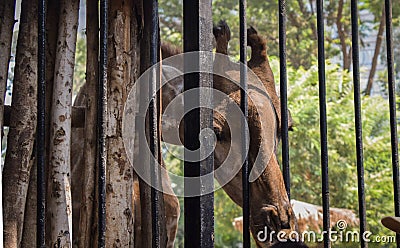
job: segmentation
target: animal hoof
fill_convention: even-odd
[[[225,20],[220,20],[218,24],[218,25],[213,27],[213,33],[215,37],[217,40],[221,39],[225,39],[226,41],[226,42],[230,40],[231,36],[230,28],[229,27]]]

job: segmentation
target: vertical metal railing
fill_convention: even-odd
[[[320,131],[321,153],[321,163],[322,185],[323,220],[324,242],[324,247],[330,247],[329,233],[330,229],[330,222],[329,199],[329,187],[328,164],[327,122],[326,97],[326,88],[325,65],[325,57],[324,34],[323,0],[317,0],[317,22],[318,44],[318,64],[319,86],[319,97],[320,119]]]
[[[201,108],[190,109],[191,106],[200,106],[201,103],[212,102],[212,95],[204,94],[192,99],[186,93],[184,96],[184,106],[186,114],[184,117],[184,144],[186,148],[193,151],[197,150],[196,157],[195,162],[191,162],[186,159],[187,154],[185,153],[184,171],[185,181],[184,217],[185,243],[185,247],[214,247],[214,197],[213,193],[201,194],[205,190],[213,192],[213,179],[197,179],[193,184],[194,178],[208,174],[213,173],[213,145],[210,139],[202,139],[202,149],[200,149],[199,135],[201,130],[208,128],[213,131],[213,109]],[[183,0],[183,27],[184,53],[189,52],[202,51],[211,52],[212,48],[212,37],[211,0]],[[208,73],[195,73],[184,73],[184,91],[196,89],[212,88],[212,76]],[[184,66],[185,70],[190,68],[207,69],[212,65],[212,57],[206,54],[202,56],[197,55],[192,61],[184,61]],[[205,159],[200,161],[200,154],[211,154]],[[199,196],[189,197],[187,194],[194,194]],[[188,182],[192,182],[189,187]]]
[[[282,167],[284,180],[287,193],[290,200],[290,174],[289,151],[288,126],[288,118],[287,95],[287,80],[286,57],[286,0],[279,0],[279,47],[280,69],[280,90],[281,112],[281,128],[282,150]]]
[[[359,63],[359,44],[358,11],[357,0],[351,0],[351,19],[352,41],[353,74],[354,101],[355,115],[356,148],[357,173],[358,185],[358,199],[359,207],[360,229],[360,234],[364,234],[366,230],[366,212],[365,201],[364,178],[363,149],[362,127],[361,106],[360,74]],[[365,239],[360,239],[361,247],[368,247],[367,243]]]
[[[46,0],[39,0],[38,19],[38,78],[37,161],[37,247],[45,247],[45,197],[46,189],[45,166],[45,84]],[[107,70],[108,0],[100,0],[100,42],[98,120],[98,161],[99,173],[98,184],[99,190],[98,243],[99,247],[105,247],[106,217],[106,152],[105,147]],[[325,61],[323,0],[317,0],[318,60],[321,146],[322,191],[323,213],[324,247],[330,247],[329,232],[330,226],[329,197],[328,156]],[[357,0],[351,0],[351,9],[352,46],[354,93],[358,194],[360,225],[360,234],[366,233],[366,207],[365,202],[363,152],[360,85],[358,13]],[[185,247],[213,247],[214,226],[213,203],[213,194],[185,198]],[[211,51],[210,25],[211,20],[211,0],[184,0],[184,51]],[[400,217],[398,147],[393,49],[392,24],[392,0],[385,0],[387,54],[390,116],[395,215]],[[279,0],[279,46],[280,68],[281,118],[282,157],[285,185],[290,198],[290,180],[288,126],[286,52],[286,0]],[[199,134],[202,128],[212,128],[213,110],[196,109],[189,112],[185,117],[185,146],[189,149],[196,150],[200,148]],[[241,95],[240,106],[246,120],[248,113],[247,90],[247,67],[246,0],[239,0],[240,28],[240,73]],[[246,151],[249,143],[247,132],[243,131],[242,154],[246,158],[242,168],[243,206],[243,247],[250,247],[250,234],[249,229],[250,203],[249,168]],[[150,149],[156,159],[158,146],[157,88],[155,83],[150,83],[149,92],[152,99],[149,106]],[[151,66],[159,61],[158,4],[157,0],[152,0],[152,24],[150,58]],[[161,195],[152,187],[152,221],[153,247],[160,247],[161,227],[159,217],[159,202]],[[206,159],[196,162],[185,162],[185,176],[189,177],[200,176],[213,171],[213,154]],[[200,73],[185,75],[185,90],[202,87],[212,87],[211,76]],[[153,185],[161,185],[161,179],[155,159],[150,159]],[[195,62],[200,70],[203,57],[199,56]],[[153,79],[158,78],[159,72],[156,68],[152,74]],[[361,247],[367,247],[367,241],[360,239]],[[400,236],[397,234],[397,247],[400,247]],[[203,182],[199,180],[199,194]],[[195,99],[200,107],[200,97]]]
[[[249,248],[251,244],[250,241],[250,231],[249,227],[250,223],[250,194],[249,171],[247,148],[249,144],[249,140],[248,133],[246,129],[246,122],[248,118],[248,103],[247,92],[248,88],[247,75],[247,34],[246,30],[247,26],[246,14],[247,0],[239,0],[239,10],[240,32],[240,87],[240,107],[242,111],[243,116],[241,125],[242,129],[242,149],[241,149],[243,165],[242,166],[242,190],[243,204],[242,208],[243,212],[243,248]]]
[[[108,44],[107,40],[108,28],[108,0],[100,0],[100,56],[99,65],[98,104],[97,108],[98,112],[97,119],[98,117],[98,134],[97,138],[98,146],[97,150],[98,154],[98,167],[99,171],[98,186],[98,233],[98,246],[102,248],[105,247],[106,221],[106,153],[105,142],[106,120],[106,115],[107,107],[106,109],[107,97],[107,54]]]
[[[162,194],[159,190],[162,184],[159,164],[161,163],[159,150],[158,127],[158,112],[159,108],[158,103],[157,94],[159,82],[160,68],[156,65],[159,60],[159,41],[158,18],[158,0],[151,0],[149,13],[151,13],[151,17],[149,18],[151,31],[150,32],[150,61],[151,71],[149,83],[149,144],[151,153],[149,158],[150,166],[149,165],[152,186],[151,189],[151,202],[152,224],[152,247],[154,248],[163,247],[165,240],[163,240],[162,229],[163,219],[161,215],[161,210],[163,198]]]
[[[46,55],[45,53],[46,49],[45,43],[46,43],[46,0],[39,0],[38,3],[38,70],[37,113],[37,132],[36,136],[37,156],[37,247],[45,247],[45,210],[46,188],[45,163],[45,113],[46,91],[45,81]]]
[[[396,98],[394,70],[393,46],[392,13],[392,0],[385,0],[385,9],[386,31],[387,53],[388,79],[389,99],[390,117],[391,139],[391,146],[392,162],[393,174],[394,194],[394,198],[395,216],[400,217],[400,198],[399,194],[400,190],[399,182],[400,178],[399,173],[398,148],[397,124],[396,113]],[[400,235],[396,234],[397,247],[400,247]]]

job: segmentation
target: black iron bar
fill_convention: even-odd
[[[287,81],[286,58],[286,0],[279,0],[279,47],[280,69],[280,90],[281,112],[281,128],[282,150],[282,165],[283,175],[288,196],[290,197],[290,173],[289,150],[288,127],[288,118],[287,95]]]
[[[360,235],[364,234],[366,230],[366,212],[365,201],[364,178],[363,151],[362,127],[361,106],[360,80],[359,59],[359,47],[358,12],[357,0],[351,0],[351,17],[352,39],[352,49],[353,67],[354,97],[355,119],[356,145],[357,174],[358,184],[358,197],[359,207],[360,229]],[[366,240],[360,239],[361,247],[368,247]]]
[[[98,166],[99,170],[98,187],[98,209],[98,247],[105,248],[106,220],[106,156],[105,139],[106,119],[107,85],[107,54],[108,44],[107,40],[108,28],[108,0],[100,0],[100,51],[98,95],[98,116],[97,114],[98,122],[98,132],[97,136],[98,148]]]
[[[39,0],[38,3],[38,71],[37,114],[37,135],[36,139],[37,151],[37,247],[45,247],[45,211],[46,187],[45,164],[45,111],[46,93],[45,78],[46,70],[45,72],[46,64],[45,53],[46,45],[45,47],[46,39],[46,0]]]
[[[324,34],[323,0],[317,0],[317,22],[318,44],[318,64],[319,86],[319,97],[320,119],[321,160],[322,188],[323,216],[323,230],[325,231],[324,236],[324,247],[330,247],[329,233],[330,225],[329,197],[329,187],[328,164],[327,122],[326,97],[326,88],[325,65],[325,57]]]
[[[214,247],[214,211],[213,178],[203,179],[199,179],[194,182],[194,178],[208,174],[213,174],[213,140],[206,138],[202,138],[203,143],[200,152],[196,152],[196,158],[195,162],[188,161],[185,154],[184,171],[185,181],[184,217],[185,239],[185,248],[208,247]],[[184,52],[204,51],[208,52],[212,52],[212,29],[211,0],[183,0]],[[209,108],[194,108],[185,114],[184,119],[184,144],[187,149],[194,151],[200,148],[199,134],[202,129],[208,128],[213,130],[213,110]],[[212,88],[212,75],[209,73],[199,73],[185,73],[184,78],[184,91],[199,88]],[[193,68],[212,70],[212,56],[205,54],[201,56],[198,55],[191,58],[191,62],[185,60],[184,69]],[[186,93],[184,96],[184,105],[185,111],[189,110],[190,106],[200,106],[201,103],[212,103],[212,94],[199,94],[195,99],[188,97]],[[207,158],[200,161],[201,154],[211,154]],[[200,196],[188,196],[188,194],[194,194]]]
[[[149,84],[149,144],[151,153],[150,156],[150,172],[152,185],[151,190],[151,195],[152,203],[151,201],[152,224],[152,247],[157,248],[162,247],[161,227],[162,227],[160,214],[161,200],[162,195],[160,191],[158,191],[161,185],[161,181],[160,170],[158,164],[159,160],[158,127],[158,120],[157,91],[159,69],[156,65],[159,60],[159,41],[158,18],[158,0],[151,0],[151,10],[148,12],[151,13],[150,24],[151,29],[150,34],[150,66],[152,66]]]
[[[243,116],[242,121],[242,151],[241,149],[243,163],[242,168],[242,190],[243,204],[242,208],[243,212],[243,248],[249,248],[251,244],[250,241],[250,231],[249,227],[250,223],[250,194],[249,173],[249,169],[247,149],[249,142],[248,132],[246,130],[246,123],[248,116],[248,103],[247,92],[248,88],[247,75],[247,34],[246,29],[247,25],[246,14],[246,10],[247,0],[239,0],[240,38],[240,83],[241,87],[240,96],[240,107],[242,111]]]
[[[398,148],[397,124],[396,113],[396,93],[395,88],[394,65],[393,50],[392,11],[392,0],[385,0],[386,37],[387,47],[387,55],[388,77],[389,100],[390,116],[391,140],[392,163],[393,173],[394,197],[395,216],[400,216],[400,199],[399,195],[400,189],[399,182],[400,178],[399,173]],[[400,235],[396,234],[397,247],[400,247]]]

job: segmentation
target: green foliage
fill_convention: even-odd
[[[301,8],[295,1],[294,4],[288,5],[288,14],[289,18],[287,35],[288,59],[295,67],[303,66],[307,67],[311,61],[310,59],[316,56],[316,34],[314,22],[315,18],[307,8]],[[247,10],[248,24],[257,28],[261,33],[266,34],[269,42],[269,53],[272,55],[278,55],[278,1],[249,1]],[[174,0],[170,1],[162,0],[160,3],[160,11],[161,35],[168,41],[181,46],[182,22],[182,0]],[[232,34],[232,38],[230,44],[231,48],[230,50],[233,56],[237,56],[239,49],[239,30],[238,7],[238,1],[230,0],[215,0],[213,3],[213,20],[215,24],[220,20],[226,20],[230,26]],[[305,16],[299,14],[302,10]]]
[[[182,46],[183,22],[182,24],[182,0],[160,0],[159,3],[160,28],[161,36],[167,39],[162,40],[167,41],[179,46]]]
[[[317,56],[317,38],[315,1],[298,0],[287,3],[287,61],[295,68],[309,68],[315,60]],[[341,42],[337,32],[338,28],[338,1],[327,1],[324,7],[324,16],[326,20],[325,37],[325,46],[327,58],[332,58],[338,56],[343,56],[343,52],[349,54],[351,42],[350,7],[350,0],[344,0],[342,18],[339,19],[342,26],[345,47],[341,48]],[[268,53],[272,56],[278,56],[279,52],[278,33],[278,0],[272,1],[259,1],[253,0],[247,2],[247,15],[248,25],[252,25],[267,37],[269,49]],[[160,21],[161,35],[164,39],[177,45],[182,45],[182,0],[160,0]],[[213,0],[213,20],[215,24],[221,19],[226,20],[230,26],[232,33],[229,52],[237,58],[239,50],[239,32],[238,1],[234,0]],[[375,19],[373,23],[366,21],[360,23],[360,35],[361,39],[369,33],[369,30],[377,28],[376,22],[380,22],[379,21],[383,4],[378,0],[370,1],[364,0],[359,2],[360,10],[365,10],[373,13]],[[397,7],[394,7],[394,13],[397,13]],[[312,6],[309,2],[313,2]]]
[[[319,94],[317,65],[313,65],[309,70],[288,68],[289,88],[289,100],[288,104],[295,123],[294,131],[290,133],[290,151],[292,182],[292,198],[299,200],[320,205],[321,201],[320,135],[318,95]],[[358,213],[357,174],[356,162],[353,89],[351,77],[347,72],[343,72],[339,66],[328,63],[326,67],[327,95],[329,169],[330,187],[330,200],[331,206],[351,209]],[[386,215],[393,215],[393,188],[391,164],[390,131],[388,105],[388,101],[380,96],[372,97],[364,96],[362,100],[363,135],[367,221],[369,230],[375,235],[392,234],[382,227],[379,220]],[[278,70],[278,61],[273,59],[271,63],[274,71]]]
[[[73,92],[75,96],[79,91],[80,87],[86,82],[86,59],[87,55],[86,36],[83,34],[79,33],[77,39],[75,57],[74,77],[73,78]]]

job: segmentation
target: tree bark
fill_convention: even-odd
[[[31,165],[32,163],[30,178],[26,203],[25,208],[23,231],[21,246],[23,248],[28,248],[36,246],[36,226],[37,220],[36,222],[37,212],[37,167],[36,160],[34,157],[31,161]]]
[[[1,136],[2,138],[3,123],[4,101],[7,84],[8,76],[9,64],[11,53],[13,30],[15,22],[14,18],[15,8],[15,4],[16,0],[3,0],[0,4],[0,58],[0,118]],[[1,174],[0,177],[1,180]]]
[[[374,80],[376,70],[379,54],[380,54],[381,46],[383,39],[383,33],[385,26],[385,8],[382,8],[382,13],[376,41],[375,49],[372,61],[372,63],[369,75],[368,80],[367,86],[365,91],[365,95],[370,95],[371,93],[372,88]]]
[[[107,164],[106,177],[107,181],[106,204],[107,209],[106,216],[107,227],[106,242],[106,247],[134,247],[134,241],[133,200],[133,169],[129,162],[124,146],[122,136],[122,120],[123,110],[129,90],[131,66],[131,57],[129,56],[131,47],[131,11],[133,6],[132,1],[115,0],[110,3],[109,23],[108,72],[107,99],[107,123],[106,136]]]
[[[141,61],[143,50],[144,49],[142,45],[143,39],[142,35],[143,35],[144,24],[143,1],[135,1],[134,9],[135,17],[136,18],[132,18],[131,27],[134,32],[132,32],[131,41],[132,39],[132,68],[131,81],[133,82],[143,73]],[[145,202],[141,201],[143,187],[149,188],[135,173],[134,178],[134,234],[135,248],[149,247],[143,242],[144,233],[141,231],[147,227],[142,225],[142,208],[143,204],[147,206]],[[133,158],[137,157],[140,148],[136,145],[134,148],[134,153]],[[138,136],[136,134],[134,144],[139,144],[140,141]],[[145,191],[150,195],[150,190]],[[148,211],[147,207],[144,211]],[[140,184],[142,186],[139,190]]]
[[[51,108],[53,97],[53,92],[55,65],[56,54],[57,48],[58,30],[59,24],[60,4],[60,0],[49,0],[47,5],[47,9],[53,10],[47,12],[46,21],[46,63],[46,106],[45,127],[47,131],[45,135],[46,147],[46,158],[45,158],[47,177],[46,179],[48,183],[50,180],[50,176],[48,172],[50,171],[50,142],[51,118]],[[50,230],[46,230],[46,240],[51,240],[51,235]],[[46,220],[51,220],[51,212],[46,210]]]
[[[98,71],[98,46],[99,48],[98,33],[99,28],[98,21],[98,0],[87,0],[86,5],[86,12],[87,18],[86,24],[87,46],[86,82],[85,87],[85,100],[86,111],[85,126],[84,149],[84,167],[82,171],[84,179],[81,186],[81,204],[79,216],[79,233],[77,233],[79,247],[89,247],[92,243],[94,234],[93,221],[93,208],[96,197],[95,198],[96,166],[96,138],[97,116],[97,97],[98,93],[97,89]],[[79,188],[74,189],[79,191]]]
[[[5,0],[0,3],[0,64],[0,144],[2,144],[3,134],[3,130],[4,120],[3,120],[5,96],[7,84],[9,64],[11,53],[12,39],[13,33],[13,29],[15,22],[14,18],[15,6],[15,0]],[[2,173],[0,173],[0,244],[3,244],[3,213],[2,190]],[[1,157],[0,161],[2,161]]]
[[[78,22],[79,8],[79,0],[71,0],[73,1],[62,0],[60,4],[59,27],[55,64],[52,108],[51,113],[50,147],[49,176],[47,200],[48,204],[48,210],[51,216],[49,221],[50,239],[48,242],[48,247],[72,247],[72,213],[71,190],[71,181],[70,177],[71,171],[70,156],[71,132],[72,87]]]
[[[141,247],[150,248],[152,244],[152,218],[148,218],[147,216],[152,216],[151,207],[151,188],[146,181],[143,180],[142,177],[138,177],[140,196],[139,198],[140,202],[140,222],[141,226],[140,233],[140,242],[135,247]],[[140,69],[142,74],[150,67],[150,34],[148,21],[150,20],[149,16],[145,13],[147,8],[149,7],[149,3],[143,2],[143,38],[141,41]],[[144,164],[149,164],[149,157],[150,155],[146,146],[149,139],[148,129],[145,133],[139,131],[137,136],[138,140],[136,144],[138,153],[136,157],[135,163],[140,163],[144,160]],[[146,103],[149,93],[149,86],[143,83],[138,86],[139,90],[139,113],[147,113],[147,106],[143,103]],[[150,170],[145,170],[146,174],[146,178],[150,178]],[[149,115],[146,114],[146,123],[149,123]]]
[[[22,0],[22,5],[19,36],[18,40],[15,71],[12,100],[12,110],[10,118],[10,127],[8,137],[8,145],[3,174],[3,196],[4,218],[4,243],[5,247],[19,247],[21,242],[26,198],[30,176],[31,164],[31,158],[33,153],[34,139],[36,125],[37,73],[37,1]]]
[[[46,29],[47,33],[46,46],[46,112],[50,114],[52,95],[52,89],[54,74],[55,51],[56,49],[57,36],[58,22],[59,0],[50,0],[48,3],[47,8],[52,10],[47,13],[46,20]],[[27,200],[25,208],[25,213],[22,238],[21,247],[25,248],[36,247],[36,217],[37,211],[36,207],[37,195],[37,176],[36,171],[37,171],[35,159],[32,157],[32,165],[28,191],[27,196]],[[46,169],[48,167],[49,136],[47,131],[46,134]],[[50,130],[50,118],[47,113],[45,123],[46,130]]]

